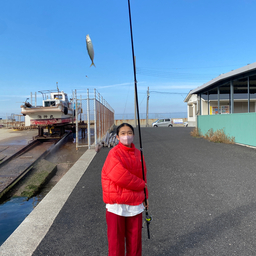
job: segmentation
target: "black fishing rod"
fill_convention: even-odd
[[[130,0],[128,0],[129,17],[130,23],[130,24],[131,44],[132,48],[133,66],[134,76],[135,96],[137,112],[138,125],[139,135],[140,148],[141,156],[142,171],[143,177],[144,182],[145,180],[144,167],[143,154],[142,141],[141,136],[140,121],[139,112],[138,97],[137,88],[136,69],[135,61],[134,48],[133,41],[132,24],[131,15],[130,4]],[[145,220],[147,225],[148,239],[150,239],[150,235],[149,226],[150,223],[152,218],[148,215],[148,210],[146,206],[146,216]],[[146,189],[147,188],[144,188],[145,198],[145,203],[147,206]]]

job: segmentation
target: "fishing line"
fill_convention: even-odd
[[[123,115],[122,119],[124,119],[125,111],[126,113],[126,108],[128,100],[129,92],[130,92],[131,84],[129,84],[128,89],[128,91],[125,104],[124,109]]]
[[[146,93],[145,95],[141,102],[140,103],[140,107],[142,103],[147,95]]]

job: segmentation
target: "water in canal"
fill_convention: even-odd
[[[0,247],[3,243],[21,223],[30,213],[36,205],[40,202],[41,198],[39,197],[34,197],[27,201],[25,197],[15,197],[17,198],[12,198],[8,201],[2,204],[0,204]]]

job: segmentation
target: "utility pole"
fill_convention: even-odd
[[[150,92],[149,94],[149,88],[148,86],[147,97],[147,102],[146,115],[146,127],[149,127],[148,120],[148,115],[149,101]]]

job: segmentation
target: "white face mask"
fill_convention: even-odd
[[[127,135],[123,136],[119,136],[119,138],[120,142],[124,145],[131,145],[131,144],[133,141],[134,136],[132,135]]]

